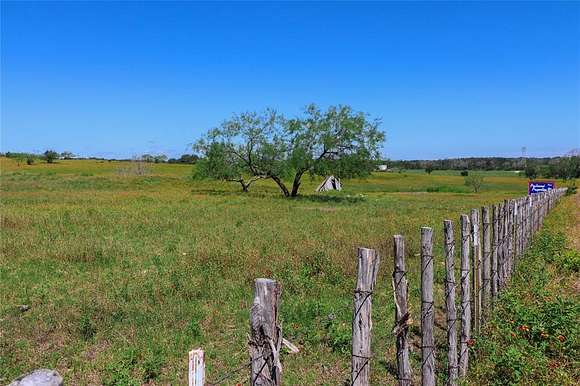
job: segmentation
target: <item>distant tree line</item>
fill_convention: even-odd
[[[0,156],[15,159],[19,164],[24,163],[31,165],[37,162],[44,161],[48,163],[53,163],[59,159],[69,160],[74,159],[78,159],[110,161],[132,161],[136,160],[149,163],[161,163],[194,164],[200,158],[194,154],[184,154],[177,158],[169,158],[163,154],[158,154],[154,155],[148,154],[144,154],[133,159],[107,159],[100,157],[79,157],[75,155],[70,151],[66,151],[59,153],[53,150],[47,150],[41,154],[21,152],[12,152],[0,153]]]
[[[423,169],[429,174],[435,170],[458,170],[462,171],[473,170],[496,170],[523,171],[528,178],[560,178],[565,179],[580,178],[580,157],[577,155],[570,156],[535,158],[513,157],[515,158],[493,157],[483,157],[463,158],[432,160],[410,160],[388,161],[390,169]]]
[[[12,152],[0,153],[0,155],[5,157],[15,159],[19,165],[22,163],[26,162],[26,164],[31,165],[38,161],[44,161],[48,163],[54,163],[55,160],[60,159],[71,159],[75,157],[73,153],[66,151],[62,153],[59,153],[53,150],[46,150],[44,153],[40,154],[21,152]]]
[[[192,164],[196,163],[199,159],[198,155],[192,154],[184,154],[179,158],[172,158],[168,159],[168,163]]]

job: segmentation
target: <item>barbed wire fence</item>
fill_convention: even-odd
[[[455,240],[452,220],[444,220],[444,248],[446,274],[444,284],[448,361],[444,378],[447,385],[456,386],[467,373],[469,365],[469,352],[473,342],[471,335],[472,322],[476,335],[491,313],[500,291],[507,286],[535,233],[540,230],[545,217],[565,193],[567,188],[560,188],[478,209],[477,215],[461,215],[460,239],[461,243],[460,291],[461,295],[459,319],[456,311]],[[295,345],[283,338],[278,316],[281,291],[279,283],[270,279],[255,279],[254,303],[250,313],[251,336],[249,342],[251,359],[216,377],[206,381],[204,352],[201,348],[189,352],[189,386],[215,386],[248,383],[252,386],[280,386],[282,376],[281,347],[285,346],[292,354],[299,351]],[[352,327],[352,347],[350,381],[344,383],[353,386],[368,386],[370,381],[371,362],[373,358],[371,347],[372,301],[380,259],[375,249],[358,248],[357,282],[354,292]],[[393,332],[396,342],[396,378],[398,386],[407,386],[415,382],[409,358],[409,335],[410,317],[404,237],[396,234],[393,238],[393,263],[392,282],[396,308]],[[433,279],[434,254],[431,228],[423,227],[421,231],[421,371],[422,385],[436,385],[436,346],[433,334],[434,320]],[[461,328],[461,337],[457,343],[457,327]],[[482,232],[472,232],[478,229],[483,220]],[[482,245],[480,236],[483,240],[483,254],[478,247]],[[471,272],[475,276],[471,283]]]

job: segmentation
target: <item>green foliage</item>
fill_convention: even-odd
[[[143,382],[146,382],[157,379],[161,373],[161,370],[165,362],[165,357],[162,350],[157,345],[152,349],[148,350],[142,364],[143,376]]]
[[[469,173],[468,170],[464,170],[460,172],[460,175],[466,177],[470,174]]]
[[[473,175],[466,176],[465,179],[465,185],[473,189],[474,192],[477,193],[479,192],[484,182],[484,177],[485,176],[481,175],[471,174]]]
[[[31,165],[34,164],[34,158],[30,157],[29,157],[26,159],[27,165]]]
[[[60,157],[66,160],[72,159],[76,156],[71,152],[69,151],[65,151],[60,154]]]
[[[44,159],[45,159],[47,163],[53,163],[59,156],[59,155],[56,151],[52,150],[48,150],[43,153]]]
[[[538,174],[538,170],[536,166],[532,164],[529,164],[525,169],[525,176],[529,179],[534,179],[536,178]]]
[[[167,162],[167,156],[163,154],[152,155],[150,154],[144,154],[140,156],[138,160],[141,161],[149,163],[162,163]]]
[[[137,364],[138,357],[135,348],[128,348],[121,353],[118,358],[116,358],[107,365],[105,371],[105,377],[102,381],[103,386],[137,386],[141,384],[140,380],[134,376],[134,370]]]
[[[79,330],[80,334],[84,340],[90,340],[95,335],[96,331],[96,326],[93,320],[92,313],[88,309],[84,309],[82,313],[79,323]]]
[[[289,173],[288,165],[284,161],[284,157],[287,151],[286,144],[283,139],[285,121],[283,117],[274,110],[267,110],[261,114],[250,112],[234,115],[231,119],[224,122],[218,127],[209,131],[207,135],[195,144],[194,149],[202,155],[202,159],[198,162],[195,175],[196,178],[209,178],[240,183],[243,191],[248,191],[251,184],[260,179],[267,178],[285,178]]]
[[[566,192],[566,196],[568,196],[573,195],[577,193],[577,188],[576,183],[574,180],[573,184],[568,186],[567,188],[568,188]]]
[[[425,171],[427,174],[431,174],[433,172],[434,168],[433,164],[432,163],[428,163],[425,168]]]
[[[182,154],[179,159],[172,158],[168,159],[167,163],[178,163],[189,164],[193,164],[197,162],[199,158],[197,155],[193,154]]]
[[[379,128],[380,120],[370,120],[365,113],[353,111],[352,107],[342,105],[329,107],[324,113],[315,104],[306,107],[304,117],[288,121],[287,133],[290,138],[289,157],[290,166],[295,170],[295,177],[293,191],[297,190],[300,183],[296,178],[307,172],[316,175],[324,176],[332,174],[340,178],[348,178],[368,176],[373,171],[380,160],[379,147],[384,141],[384,134]]]
[[[384,140],[384,135],[379,129],[379,120],[370,121],[365,113],[355,112],[348,106],[331,106],[324,112],[314,105],[308,105],[305,110],[303,117],[288,120],[273,110],[267,110],[261,114],[249,112],[234,116],[219,127],[212,130],[203,138],[195,144],[195,149],[203,156],[198,166],[196,176],[203,178],[210,178],[241,183],[243,191],[247,191],[252,183],[260,179],[273,179],[285,196],[297,196],[303,174],[324,176],[332,174],[340,178],[348,178],[368,176],[374,170],[379,159],[378,149]],[[292,178],[291,190],[287,187],[285,180],[288,176]]]

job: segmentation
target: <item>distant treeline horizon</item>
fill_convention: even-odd
[[[577,148],[564,156],[544,157],[471,157],[449,158],[433,160],[396,160],[384,159],[378,163],[387,166],[388,170],[425,170],[429,172],[436,170],[450,170],[465,171],[470,170],[523,171],[527,177],[533,178],[537,176],[561,178],[580,178],[580,152]],[[0,157],[12,158],[32,165],[35,160],[47,160],[47,154],[53,154],[53,159],[116,161],[137,161],[151,163],[195,164],[200,158],[197,154],[183,154],[177,158],[169,158],[163,154],[145,154],[128,158],[83,157],[75,155],[68,151],[58,153],[52,150],[48,150],[41,154],[21,152],[0,152]]]
[[[511,171],[524,170],[531,165],[539,166],[544,165],[557,164],[564,158],[570,158],[570,156],[555,156],[553,157],[470,157],[448,158],[433,160],[385,160],[384,163],[391,169],[420,169],[443,170],[507,170]]]

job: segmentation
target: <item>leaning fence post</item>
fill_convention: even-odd
[[[456,320],[457,320],[455,297],[456,286],[455,277],[455,263],[454,259],[455,247],[453,224],[451,220],[444,220],[445,260],[446,275],[445,284],[445,299],[447,326],[448,360],[448,371],[447,386],[453,386],[457,385],[458,371],[457,340]]]
[[[205,386],[205,372],[204,351],[200,348],[193,350],[189,352],[189,359],[188,386]]]
[[[489,307],[491,290],[490,286],[491,264],[491,234],[490,221],[489,208],[485,206],[482,209],[482,216],[483,232],[482,236],[483,240],[482,275],[483,274],[482,286],[482,312],[480,320],[480,324],[489,317]]]
[[[282,336],[280,327],[278,321],[281,287],[277,281],[263,278],[255,279],[254,301],[250,313],[250,321],[251,333],[249,343],[249,349],[251,361],[251,375],[250,384],[260,386],[279,386],[281,383],[281,373],[282,369],[280,361],[280,351],[282,343]]]
[[[358,248],[358,271],[356,288],[354,292],[354,310],[352,324],[352,359],[351,386],[368,386],[370,377],[371,339],[372,322],[371,318],[372,304],[372,293],[374,289],[380,258],[374,249]]]
[[[468,215],[461,215],[461,297],[461,337],[459,363],[459,375],[463,377],[466,375],[468,367],[468,355],[469,357],[468,347],[471,337],[471,319],[470,296],[470,227]]]
[[[422,386],[435,386],[435,346],[433,329],[434,327],[434,311],[433,288],[433,279],[434,275],[433,270],[433,255],[432,228],[422,226],[421,231],[421,324],[422,342],[421,346],[422,350]]]
[[[394,292],[395,306],[395,326],[393,332],[396,338],[397,381],[399,386],[406,386],[411,385],[412,379],[412,375],[409,357],[409,342],[408,333],[410,322],[410,316],[408,306],[408,282],[406,277],[405,254],[404,237],[396,234],[393,238],[394,271],[392,277],[392,284]]]

